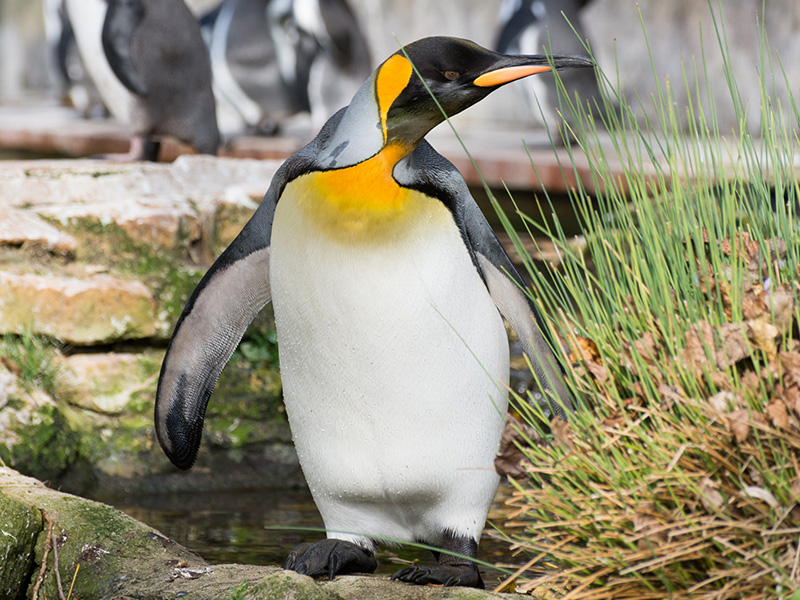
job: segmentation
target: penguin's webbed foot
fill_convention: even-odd
[[[453,586],[484,588],[484,584],[480,575],[477,564],[471,560],[477,558],[478,545],[477,541],[468,536],[459,535],[453,531],[445,531],[440,542],[442,552],[438,550],[432,552],[438,563],[435,567],[412,566],[404,568],[394,573],[391,579],[420,585],[429,584],[442,585],[446,587]]]
[[[300,574],[308,575],[314,577],[327,573],[331,581],[337,574],[358,573],[373,573],[378,565],[374,553],[348,541],[335,539],[324,539],[317,542],[308,542],[300,544],[291,551],[283,568],[293,570]]]
[[[477,568],[473,563],[468,564],[450,564],[431,567],[414,566],[403,568],[392,575],[391,579],[416,584],[438,584],[446,587],[457,586],[483,588],[484,585]]]

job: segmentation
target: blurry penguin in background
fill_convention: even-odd
[[[297,85],[306,89],[314,128],[318,129],[341,107],[346,106],[373,68],[367,43],[353,12],[345,0],[271,0],[268,7],[269,21],[273,36],[277,43],[279,64],[285,77],[291,75],[294,61],[298,78]],[[300,44],[294,45],[286,42],[300,39]],[[307,50],[312,50],[311,61],[308,60]],[[294,48],[299,48],[300,52],[295,53]]]
[[[495,45],[495,51],[508,54],[585,54],[584,44],[587,37],[582,29],[579,12],[593,0],[502,0],[499,18],[499,31]],[[570,120],[569,110],[565,106],[562,110],[553,74],[545,74],[536,78],[532,78],[524,88],[534,119],[544,125],[556,126],[562,116],[569,124]],[[602,97],[594,69],[561,71],[559,75],[571,100],[577,95],[582,105],[590,104],[592,112],[596,112],[596,105],[603,106]],[[557,136],[556,141],[563,141]]]
[[[72,106],[85,117],[107,117],[108,112],[99,93],[81,60],[74,32],[66,11],[65,0],[45,0],[43,6],[44,28],[51,65],[65,104]]]
[[[201,20],[209,48],[215,93],[218,105],[218,116],[221,128],[228,134],[243,132],[270,135],[277,133],[282,123],[296,113],[309,110],[306,94],[300,94],[284,76],[278,66],[277,52],[267,20],[267,0],[227,0]]]
[[[182,0],[67,0],[67,7],[82,59],[109,110],[119,121],[127,124],[133,136],[131,154],[143,160],[157,160],[161,136],[171,136],[194,147],[199,153],[216,154],[220,141],[211,82],[211,72],[207,49],[203,41],[197,21]]]
[[[106,0],[65,0],[66,13],[72,28],[82,63],[100,95],[108,111],[121,123],[130,125],[130,108],[132,95],[119,80],[113,72],[103,49],[102,40],[102,32],[107,10]]]
[[[248,130],[264,134],[276,134],[288,118],[297,113],[310,112],[315,127],[319,126],[335,111],[346,104],[372,69],[368,48],[354,15],[344,0],[225,0],[219,8],[204,19],[214,76],[215,91],[220,102],[235,109]]]

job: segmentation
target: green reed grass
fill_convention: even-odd
[[[761,28],[760,107],[746,106],[731,70],[727,35],[719,6],[712,8],[713,31],[725,68],[725,83],[738,121],[729,132],[720,127],[705,55],[682,70],[685,89],[708,90],[678,98],[671,82],[660,77],[651,58],[655,93],[648,99],[636,98],[634,105],[651,107],[654,119],[638,118],[626,98],[605,94],[601,110],[590,111],[562,91],[562,104],[571,117],[560,138],[568,140],[565,173],[582,155],[591,167],[591,181],[577,186],[569,196],[587,239],[586,248],[575,250],[558,222],[522,215],[529,236],[552,240],[563,258],[557,266],[533,262],[507,218],[503,220],[533,282],[533,297],[543,308],[549,325],[573,351],[564,361],[566,376],[580,408],[570,421],[567,441],[540,428],[547,419],[529,399],[515,397],[515,405],[551,444],[526,443],[530,476],[518,481],[512,503],[519,510],[510,524],[516,548],[549,561],[523,575],[529,589],[554,589],[567,598],[746,598],[789,597],[797,587],[800,541],[800,429],[787,397],[793,373],[781,360],[797,352],[797,285],[800,251],[797,213],[798,183],[793,165],[800,113],[787,76]],[[752,333],[746,307],[762,291],[768,307],[773,289],[792,298],[791,324],[781,329],[772,349],[750,342],[748,356],[721,366],[716,360],[730,328]],[[728,249],[745,235],[759,244],[754,256]],[[746,111],[760,110],[761,128],[757,137],[747,131]],[[786,423],[769,412],[778,401],[789,406]],[[787,88],[790,106],[783,107],[771,90]],[[734,435],[737,417],[749,427],[743,440]],[[591,357],[580,355],[576,342],[595,348]],[[699,354],[686,355],[693,340],[703,342]],[[786,245],[785,255],[775,256],[776,239]],[[693,335],[705,323],[712,337]],[[551,200],[545,196],[540,211],[552,210]],[[778,318],[768,310],[761,323]]]
[[[17,373],[18,380],[26,390],[41,389],[51,394],[55,394],[58,387],[59,366],[54,361],[60,347],[58,343],[27,331],[20,335],[7,334],[0,336],[0,358]]]

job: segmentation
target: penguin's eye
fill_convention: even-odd
[[[446,79],[452,81],[457,79],[460,77],[460,73],[458,71],[452,70],[446,70],[442,72],[442,74]]]

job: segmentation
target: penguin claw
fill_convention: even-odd
[[[397,580],[419,585],[430,584],[442,585],[446,587],[457,586],[483,588],[484,584],[476,567],[470,563],[461,565],[440,565],[433,567],[424,567],[416,566],[406,567],[398,571],[391,576],[391,580]]]
[[[356,573],[371,573],[375,571],[377,563],[374,553],[348,541],[333,539],[326,539],[311,543],[307,542],[298,545],[290,553],[283,568],[305,575],[316,577],[327,573],[331,581],[337,574]]]
[[[299,569],[295,569],[295,566],[298,556],[302,556],[313,544],[309,542],[305,542],[296,546],[289,554],[286,560],[284,565],[284,569],[289,570],[294,570],[301,574],[306,574],[299,571]]]

